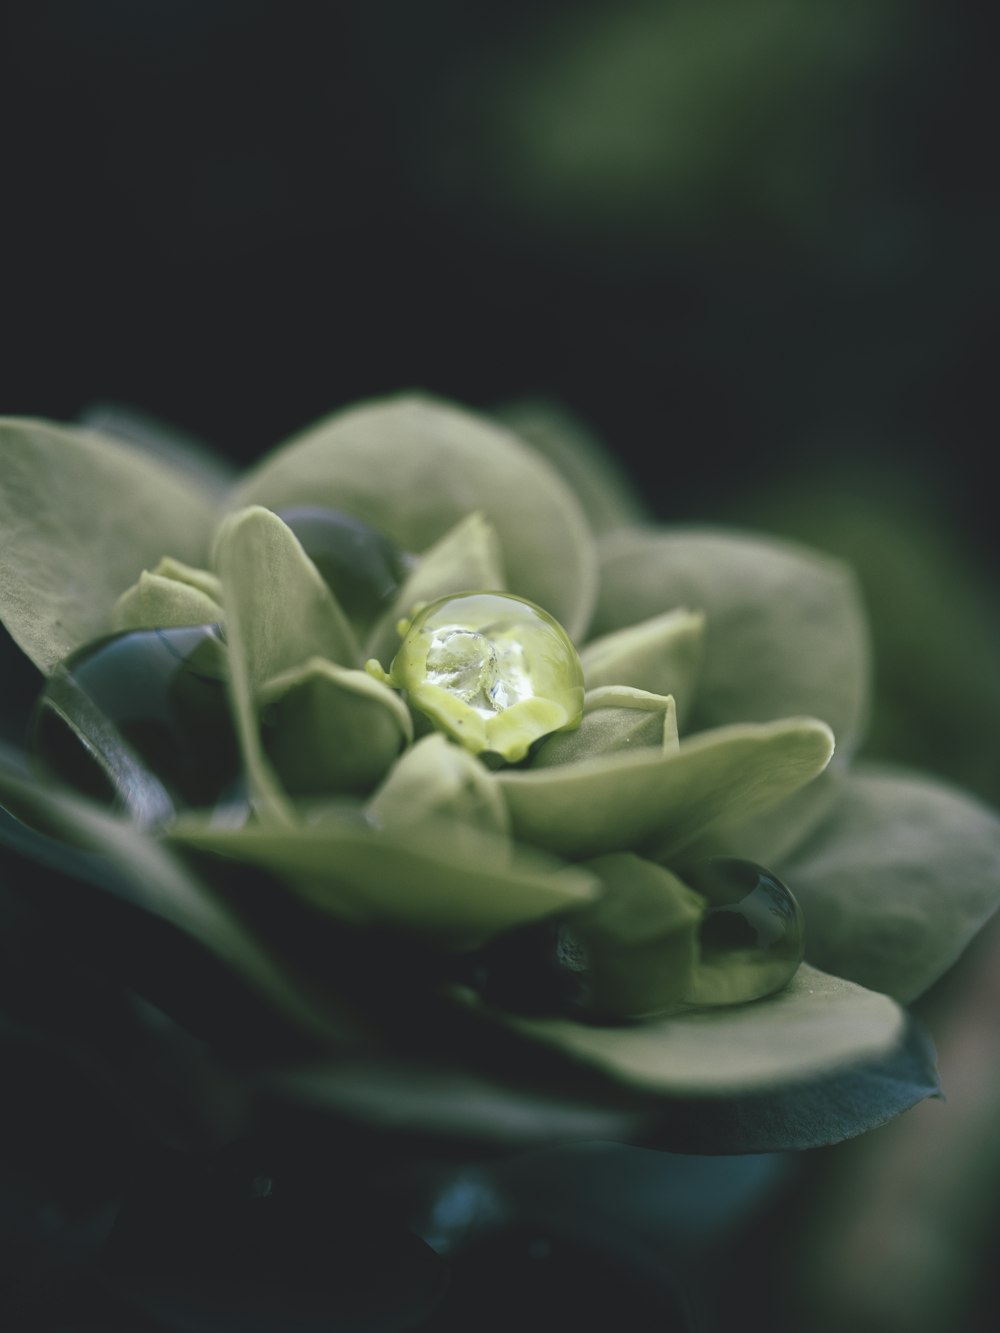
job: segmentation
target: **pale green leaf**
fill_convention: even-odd
[[[816,716],[834,729],[841,763],[846,762],[865,728],[869,683],[868,631],[855,580],[846,564],[794,544],[744,533],[691,528],[669,532],[635,531],[611,534],[601,542],[601,585],[592,633],[605,634],[682,605],[705,614],[705,656],[688,731],[743,721],[766,721],[797,714]]]
[[[46,673],[74,649],[110,631],[114,601],[146,570],[167,554],[196,563],[204,559],[214,519],[214,499],[186,476],[137,449],[98,434],[29,419],[0,420],[0,618],[24,652]]]
[[[411,618],[420,603],[428,603],[446,595],[473,590],[504,590],[506,586],[501,552],[496,531],[478,511],[460,521],[421,556],[399,591],[389,611],[379,620],[366,646],[365,656],[377,658],[386,668],[400,645],[399,621]]]
[[[816,778],[771,809],[749,817],[722,818],[702,837],[684,849],[683,860],[685,865],[711,856],[726,855],[749,859],[770,868],[786,863],[804,841],[833,811],[848,773],[844,768],[830,765]]]
[[[754,1003],[722,1008],[681,1010],[671,1015],[626,1026],[601,1026],[562,1019],[538,1019],[499,1014],[497,1018],[524,1036],[555,1048],[574,1061],[592,1065],[618,1081],[666,1095],[734,1095],[785,1086],[891,1055],[905,1036],[906,1015],[891,998],[803,965],[786,988]]]
[[[586,872],[525,851],[512,859],[508,839],[467,828],[456,838],[451,820],[428,820],[421,828],[377,829],[356,815],[332,811],[325,818],[297,827],[251,825],[229,830],[191,819],[179,821],[168,833],[186,845],[267,869],[325,913],[356,926],[408,931],[429,946],[462,949],[474,948],[497,933],[543,917],[588,899],[596,890],[596,880]]]
[[[170,556],[166,556],[149,572],[179,582],[199,591],[212,600],[221,605],[222,597],[222,586],[217,576],[208,570],[188,565]]]
[[[579,762],[540,769],[501,771],[496,775],[511,813],[515,836],[561,855],[577,858],[617,851],[640,850],[654,860],[666,861],[721,818],[748,817],[778,803],[823,771],[833,751],[833,738],[825,724],[809,718],[794,718],[768,723],[721,728],[689,738],[674,753],[617,753]]]
[[[572,764],[604,754],[650,749],[662,754],[675,751],[679,745],[675,704],[672,696],[664,696],[625,686],[605,686],[586,692],[584,699],[583,718],[575,730],[554,734],[542,742],[531,761],[531,768],[538,769],[553,765]]]
[[[224,615],[221,605],[192,585],[143,570],[138,581],[116,601],[111,618],[111,628],[118,631],[204,625],[222,622]]]
[[[506,836],[509,832],[509,815],[494,776],[465,748],[450,741],[441,733],[435,732],[419,740],[402,755],[366,806],[366,815],[376,826],[396,831],[419,826],[428,821],[454,820],[458,837],[466,827]]]
[[[358,405],[328,417],[277,449],[250,472],[233,496],[233,508],[259,503],[275,509],[301,504],[325,505],[358,516],[410,553],[423,552],[466,515],[480,510],[499,533],[510,590],[531,599],[555,616],[575,639],[581,635],[589,619],[596,587],[595,558],[589,529],[577,498],[548,463],[493,421],[432,397],[416,395],[385,398]]]
[[[782,877],[800,901],[806,918],[807,957],[816,964],[910,1002],[947,970],[1000,903],[1000,817],[977,800],[931,778],[904,771],[863,766],[849,776],[833,813],[781,868]]]
[[[679,608],[592,640],[580,652],[588,690],[603,686],[626,685],[655,694],[673,696],[676,701],[679,721],[683,724],[690,710],[703,657],[704,614]]]
[[[635,1018],[659,1014],[676,1005],[689,991],[698,958],[699,929],[705,906],[704,899],[669,871],[632,853],[617,853],[587,861],[584,868],[599,878],[603,892],[595,899],[566,916],[564,928],[575,952],[581,953],[586,980],[588,1013],[599,1016]]]
[[[257,706],[258,693],[267,682],[316,656],[351,666],[358,665],[358,649],[348,622],[328,587],[290,529],[275,514],[258,506],[228,515],[216,537],[214,559],[222,583],[230,666],[230,687],[238,733],[255,797],[261,812],[288,822],[292,816],[277,778],[262,749]]]
[[[397,693],[363,671],[341,667],[322,658],[311,658],[300,667],[293,667],[265,683],[257,694],[264,749],[285,790],[293,796],[321,796],[347,793],[362,794],[372,791],[413,735],[412,717]]]

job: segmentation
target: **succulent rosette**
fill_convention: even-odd
[[[123,906],[121,958],[136,909],[194,948],[247,1003],[222,1036],[207,1011],[192,1018],[181,952],[165,998],[266,1094],[359,1124],[475,1142],[614,1137],[699,1151],[748,1152],[831,1142],[879,1124],[937,1089],[932,1048],[905,1008],[951,965],[1000,900],[1000,821],[975,799],[919,774],[854,762],[864,738],[871,669],[864,610],[850,569],[813,550],[749,532],[653,525],[605,456],[525,418],[505,423],[432,398],[408,396],[365,403],[334,415],[282,445],[238,480],[92,431],[18,419],[0,425],[0,613],[12,640],[43,674],[24,759],[0,766],[5,840]]]

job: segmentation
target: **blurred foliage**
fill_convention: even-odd
[[[985,105],[992,49],[971,4],[756,1],[512,0],[501,12],[448,0],[324,6],[290,14],[271,0],[135,8],[107,0],[80,8],[61,0],[11,0],[0,50],[0,108],[8,125],[0,165],[14,186],[0,226],[9,264],[0,393],[5,411],[70,419],[96,398],[136,404],[246,460],[337,404],[413,385],[483,408],[526,393],[548,393],[579,413],[641,478],[657,516],[671,518],[776,478],[804,455],[830,458],[862,428],[876,453],[903,466],[915,455],[958,469],[975,458],[992,414],[987,331],[997,304],[996,196],[984,167],[992,151]],[[971,481],[960,492],[967,520],[992,541],[990,507]]]
[[[800,469],[782,483],[731,501],[732,517],[770,532],[783,532],[848,560],[859,576],[869,610],[875,668],[875,698],[864,752],[869,756],[905,763],[934,772],[996,804],[1000,803],[1000,774],[994,749],[1000,721],[1000,633],[995,578],[986,553],[964,531],[947,487],[915,469],[905,472],[856,457],[821,469]]]

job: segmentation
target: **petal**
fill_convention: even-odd
[[[33,420],[7,419],[0,424],[0,618],[24,652],[45,672],[75,649],[110,630],[112,610],[119,595],[166,553],[197,564],[205,555],[214,518],[214,500],[192,480],[147,454],[101,435]]]
[[[577,499],[551,466],[496,423],[429,396],[404,396],[363,403],[329,417],[283,445],[251,471],[233,496],[233,508],[258,503],[274,509],[301,503],[325,505],[357,515],[409,552],[423,552],[466,515],[480,510],[499,532],[510,588],[544,607],[577,639],[589,620],[596,588],[595,558],[590,531]]]
[[[798,718],[769,723],[722,728],[687,739],[674,753],[619,753],[552,768],[500,771],[496,776],[508,804],[516,837],[561,855],[578,858],[614,851],[641,850],[651,859],[665,861],[722,817],[748,816],[778,803],[822,771],[834,750],[830,729],[814,719]]]
[[[806,918],[807,956],[816,964],[910,1002],[947,970],[1000,903],[1000,817],[973,798],[923,775],[866,766],[848,777],[838,806],[807,842],[782,867],[782,875],[799,900]]]
[[[674,532],[635,531],[612,534],[601,542],[601,588],[591,632],[604,634],[682,605],[706,616],[705,657],[688,731],[743,721],[765,721],[796,714],[815,716],[829,724],[837,738],[839,762],[845,762],[863,732],[870,683],[867,626],[855,580],[847,566],[804,547],[742,533],[691,529]]]

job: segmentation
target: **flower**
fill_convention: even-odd
[[[706,528],[654,529],[625,491],[608,491],[599,463],[578,450],[557,470],[539,450],[495,422],[433,398],[400,396],[337,413],[273,452],[238,481],[217,487],[109,438],[32,421],[0,426],[0,612],[13,639],[47,677],[34,736],[40,763],[67,730],[123,808],[111,816],[41,780],[0,768],[0,797],[21,817],[98,848],[123,868],[138,902],[194,936],[318,1042],[322,1095],[337,1113],[384,1117],[387,1085],[399,1114],[471,1135],[507,1132],[522,1104],[558,1135],[595,1107],[618,1128],[712,1150],[796,1146],[839,1138],[884,1120],[936,1088],[929,1050],[904,1010],[953,960],[1000,901],[1000,824],[983,806],[924,777],[854,764],[866,721],[869,666],[864,612],[850,571],[819,553],[751,534]],[[302,1094],[302,1075],[285,1072],[285,1094]],[[829,1090],[852,1086],[849,1110]]]

